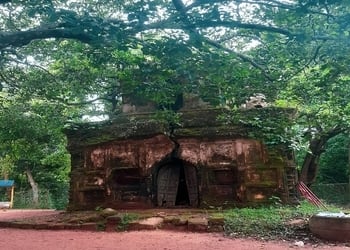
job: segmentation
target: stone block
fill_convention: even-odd
[[[208,230],[208,220],[206,218],[200,217],[195,217],[193,218],[189,218],[188,221],[188,229],[189,231],[202,232],[207,232]]]
[[[58,224],[49,224],[48,227],[49,230],[61,230],[65,229],[65,224],[61,224],[57,223]]]
[[[80,230],[89,231],[97,231],[97,223],[84,223],[80,225]]]
[[[161,227],[162,223],[163,223],[164,219],[160,217],[151,217],[139,221],[131,222],[129,225],[128,229],[131,230],[153,230]]]

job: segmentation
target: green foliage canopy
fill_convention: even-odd
[[[29,1],[7,0],[0,2],[0,58],[1,154],[5,160],[10,156],[15,164],[25,160],[31,167],[49,165],[64,171],[68,161],[63,149],[64,141],[60,130],[67,121],[79,121],[84,116],[116,113],[124,98],[132,95],[139,101],[150,100],[164,108],[169,108],[175,103],[178,95],[184,92],[199,94],[202,98],[216,106],[237,107],[254,93],[264,93],[272,103],[278,96],[280,105],[298,107],[300,114],[300,130],[308,140],[325,138],[349,128],[349,86],[348,57],[350,23],[349,20],[349,1],[256,0],[197,0],[193,1],[169,0],[124,0],[116,1],[94,0],[73,1],[51,0],[34,0]]]

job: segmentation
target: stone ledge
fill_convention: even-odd
[[[55,221],[46,222],[16,221],[0,221],[0,228],[15,228],[22,229],[45,230],[70,230],[93,231],[101,231],[114,232],[128,230],[154,230],[159,229],[181,231],[206,232],[223,232],[224,218],[210,217],[198,215],[193,215],[191,217],[180,215],[179,216],[173,215],[155,216],[141,219],[129,222],[122,226],[120,215],[106,217],[106,220],[98,222],[73,223],[65,222],[66,223]]]

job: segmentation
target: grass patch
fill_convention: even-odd
[[[121,215],[121,220],[119,224],[117,225],[116,230],[119,231],[125,231],[127,230],[130,223],[131,222],[132,222],[139,219],[139,215],[135,213],[126,213]]]
[[[307,223],[308,218],[321,211],[319,208],[315,207],[307,202],[303,202],[297,206],[272,206],[268,207],[231,209],[223,211],[225,222],[224,229],[225,227],[225,233],[231,236],[235,236],[239,237],[246,236],[263,238],[267,239],[288,238],[295,234],[296,226],[292,226],[288,224],[289,221],[298,219],[305,221],[304,228]],[[339,212],[339,208],[335,207],[329,207],[328,211]],[[303,225],[299,225],[298,231],[300,230]]]

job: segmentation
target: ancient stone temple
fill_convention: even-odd
[[[98,207],[127,208],[142,208],[163,207],[168,208],[245,206],[269,201],[270,197],[278,197],[285,203],[291,202],[295,197],[295,187],[296,177],[292,154],[285,145],[268,147],[255,138],[251,136],[253,128],[239,122],[228,125],[217,119],[223,110],[208,108],[179,110],[179,126],[171,126],[154,118],[154,113],[125,113],[107,122],[77,125],[66,131],[68,139],[68,147],[72,160],[69,209],[94,209]],[[267,107],[259,109],[242,110],[242,114],[264,111],[267,118],[291,115],[288,110]]]

